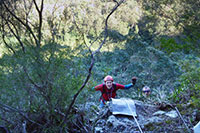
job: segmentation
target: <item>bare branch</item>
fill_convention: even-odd
[[[37,11],[40,12],[40,10],[36,2],[36,0],[33,0],[35,6]]]
[[[36,1],[36,0],[33,0],[35,6],[37,11],[38,11],[39,18],[39,22],[38,33],[38,39],[37,46],[40,47],[41,43],[42,34],[41,30],[42,26],[42,14],[43,8],[44,0],[41,1],[41,6],[40,10],[37,4]]]
[[[41,5],[41,13],[43,10],[44,0],[42,0]]]
[[[5,118],[1,116],[0,115],[0,119],[11,125],[15,125],[16,124],[12,121],[8,120]]]
[[[28,31],[30,32],[34,39],[36,43],[36,46],[38,41],[37,39],[31,28],[28,24],[29,23],[25,23],[12,12],[5,3],[4,0],[2,3],[8,12],[18,21],[27,28]]]
[[[164,104],[165,104],[172,108],[173,109],[175,109],[178,115],[183,122],[185,127],[186,127],[186,128],[188,132],[189,133],[191,133],[191,131],[184,120],[178,109],[175,105],[168,103],[164,102]]]
[[[15,25],[16,24],[12,24],[14,23],[10,20],[9,19],[9,18],[6,19],[3,14],[1,14],[2,20],[2,25],[4,25],[3,22],[4,19],[5,23],[6,25],[7,23],[7,25],[11,32],[13,34],[20,44],[24,53],[25,53],[25,48],[22,42],[18,33],[18,31]],[[11,27],[9,23],[11,23],[14,28],[16,32],[16,34],[14,31]],[[4,42],[7,46],[8,44],[7,45],[4,38]],[[5,31],[4,32],[5,34]]]
[[[21,47],[22,47],[22,50],[25,54],[25,49],[24,45],[21,40],[19,35],[18,34],[17,30],[14,24],[9,20],[5,20],[7,25],[8,25],[8,27],[12,33],[18,41],[19,42]],[[17,33],[17,34],[13,31],[9,23],[7,22],[10,22],[14,27]],[[5,19],[3,16],[2,17]]]
[[[38,30],[39,34],[38,32],[39,43],[38,41],[39,44],[37,45],[40,45],[42,36],[42,31],[41,33],[42,25],[42,21],[43,23],[42,18],[43,4],[44,0],[42,0],[41,4],[41,8],[39,14],[39,30],[38,28],[39,32]]]
[[[113,2],[117,3],[118,4],[119,4],[117,0],[113,0]]]
[[[3,35],[3,41],[7,48],[11,50],[14,54],[16,54],[15,50],[5,41],[5,36],[3,32],[2,37]]]
[[[32,85],[33,83],[34,87],[38,89],[40,93],[39,94],[43,96],[50,107],[52,106],[50,102],[50,99],[47,94],[46,96],[44,91],[46,90],[44,90],[45,86],[46,85],[42,85],[42,86],[35,83],[33,79],[32,80],[28,73],[26,68],[24,66],[23,69],[25,73],[28,78],[28,79],[31,83]],[[51,92],[51,91],[50,90],[50,92]]]
[[[103,45],[106,41],[108,34],[108,30],[107,32],[108,28],[108,23],[107,25],[109,17],[113,14],[116,9],[125,1],[123,0],[122,0],[119,2],[118,3],[112,10],[106,18],[105,25],[105,30],[104,39],[101,44],[99,48],[95,51],[92,53],[95,54],[98,52],[99,52]]]
[[[9,110],[16,112],[19,112],[24,113],[25,111],[13,108],[13,107],[7,105],[0,102],[0,106],[4,108],[8,111]]]
[[[177,108],[178,107],[174,107],[179,116],[183,122],[188,132],[191,133],[191,132],[184,120],[182,116]]]
[[[6,42],[5,37],[5,31],[3,22],[3,18],[2,20],[2,37],[3,41],[7,48],[11,50],[13,53],[14,54],[16,54],[15,50]]]
[[[26,123],[28,122],[24,121],[22,124],[22,133],[27,133],[26,128]]]
[[[25,116],[25,111],[17,109],[13,107],[7,105],[0,102],[0,107],[5,108],[11,111],[16,112],[20,114],[22,116],[27,120],[32,123],[36,124],[40,126],[42,126],[42,125],[28,118],[26,114]]]
[[[26,24],[28,24],[28,17],[32,7],[33,3],[33,1],[31,2],[29,7],[27,7],[26,0],[22,0],[24,1],[24,5],[25,11],[26,17],[25,15]]]
[[[28,73],[26,68],[24,68],[24,71],[30,82],[37,88],[41,90],[43,88],[41,87],[34,82],[30,77]]]
[[[65,116],[62,122],[60,128],[61,126],[60,133],[62,133],[63,128],[64,124],[65,123],[72,108],[72,107],[74,104],[78,96],[85,86],[89,80],[89,79],[91,75],[92,69],[94,65],[95,61],[94,55],[98,52],[99,52],[103,45],[106,41],[108,35],[107,31],[108,25],[107,23],[109,18],[124,1],[125,0],[121,0],[118,5],[116,5],[108,15],[106,18],[105,25],[105,34],[104,39],[97,50],[92,53],[91,54],[91,62],[88,72],[88,74],[84,82],[81,87],[80,87],[78,91],[74,96],[72,101],[65,113]]]

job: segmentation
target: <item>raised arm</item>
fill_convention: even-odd
[[[103,84],[99,84],[101,85],[98,85],[92,88],[92,90],[98,91],[102,91],[103,87]]]
[[[132,83],[126,85],[116,84],[117,85],[117,89],[128,89],[134,86],[136,83],[137,78],[136,77],[132,77]]]

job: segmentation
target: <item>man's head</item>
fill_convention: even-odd
[[[151,91],[151,90],[148,86],[144,86],[142,90],[143,94],[145,97],[150,95]]]
[[[112,76],[109,75],[105,77],[104,80],[105,83],[107,88],[110,89],[112,88],[113,80]]]

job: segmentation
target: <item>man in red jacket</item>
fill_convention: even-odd
[[[113,79],[112,76],[109,75],[104,78],[104,83],[96,86],[92,88],[95,89],[97,91],[101,91],[102,94],[100,98],[101,103],[100,103],[99,107],[101,108],[105,105],[106,101],[110,101],[112,99],[110,98],[115,98],[116,94],[116,91],[119,89],[128,89],[134,86],[132,85],[135,85],[136,81],[136,77],[133,77],[132,79],[132,83],[125,85],[120,84],[116,83],[113,83]]]

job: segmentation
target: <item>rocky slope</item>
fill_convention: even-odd
[[[143,132],[147,133],[162,132],[192,132],[193,125],[192,124],[188,118],[187,114],[183,115],[177,113],[181,113],[174,108],[169,105],[163,103],[161,104],[151,105],[153,104],[147,104],[141,101],[135,100],[133,101],[135,101],[137,117],[136,117],[139,124]],[[140,131],[133,117],[129,116],[121,115],[113,115],[111,111],[110,110],[110,106],[106,105],[103,109],[99,110],[99,108],[93,102],[89,102],[82,106],[82,110],[84,113],[84,117],[83,119],[88,122],[86,122],[85,132],[94,132],[98,133],[115,132],[122,132],[135,133],[140,132]],[[194,110],[190,117],[197,117],[198,115],[194,113],[198,112]],[[80,122],[80,118],[79,116],[79,120]],[[83,132],[83,130],[80,131]],[[78,131],[80,130],[75,130]]]

